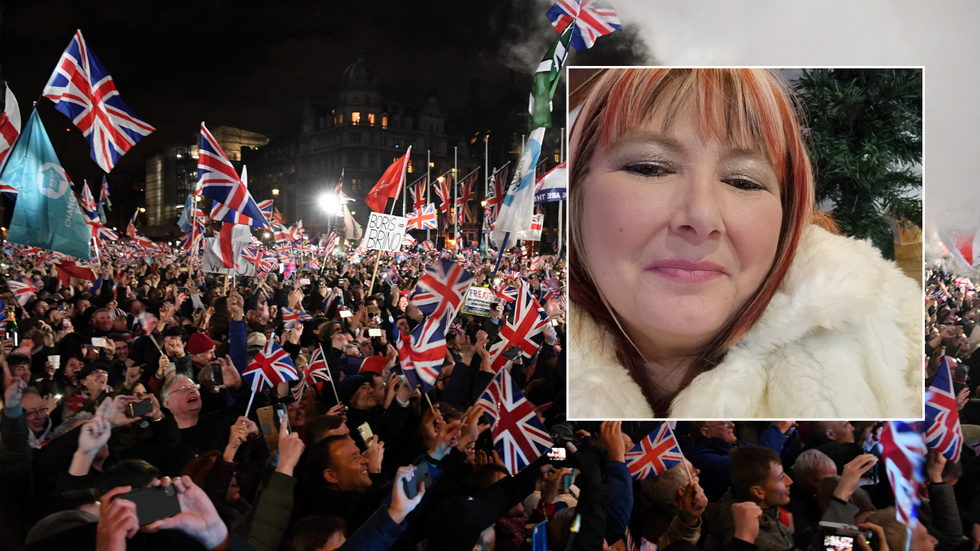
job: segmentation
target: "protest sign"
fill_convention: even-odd
[[[400,250],[402,239],[405,233],[408,218],[375,212],[372,212],[363,238],[363,244],[366,250],[376,250],[392,252]]]
[[[490,316],[490,305],[494,300],[494,294],[491,289],[484,287],[471,286],[468,290],[465,302],[461,312],[473,315],[488,317]]]

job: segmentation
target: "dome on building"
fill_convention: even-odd
[[[374,71],[365,61],[365,52],[362,50],[358,52],[357,60],[345,70],[342,80],[342,86],[344,90],[361,90],[374,91],[376,87],[376,79]]]

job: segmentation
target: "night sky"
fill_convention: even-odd
[[[419,106],[434,92],[445,115],[458,116],[469,98],[471,79],[480,78],[482,102],[499,101],[509,88],[512,70],[519,72],[523,94],[529,91],[531,74],[556,35],[545,15],[552,2],[520,1],[475,3],[441,0],[422,2],[345,2],[304,0],[281,2],[203,0],[194,2],[114,0],[32,0],[20,2],[5,1],[0,28],[0,71],[19,100],[24,121],[76,28],[80,28],[89,46],[111,74],[125,103],[158,131],[143,139],[121,160],[109,178],[112,189],[144,180],[144,157],[173,143],[186,143],[203,119],[211,129],[225,124],[262,133],[271,138],[297,124],[305,96],[332,102],[345,68],[364,50],[386,100]],[[46,98],[38,101],[40,115],[72,180],[101,181],[101,170],[88,157],[89,147],[80,134]],[[633,30],[600,39],[593,51],[569,56],[569,64],[625,64],[651,62],[653,55]]]

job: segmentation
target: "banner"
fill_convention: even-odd
[[[71,184],[54,151],[49,138],[35,109],[22,133],[7,158],[0,180],[16,189],[18,194],[7,238],[8,242],[48,249],[88,261],[91,257],[89,245],[91,233],[73,192]]]
[[[392,252],[400,250],[407,223],[407,218],[375,212],[371,212],[362,243],[365,249]]]
[[[567,200],[567,163],[563,162],[537,180],[534,205],[536,206],[542,203]]]
[[[235,268],[225,268],[221,256],[214,251],[220,250],[219,238],[205,238],[205,245],[202,260],[201,269],[208,273],[217,273],[244,276],[251,276],[255,274],[255,267],[253,263],[238,255]]]

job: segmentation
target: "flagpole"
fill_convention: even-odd
[[[427,160],[426,179],[425,194],[426,200],[426,204],[429,204],[430,196],[429,197],[430,178],[431,156],[431,151],[427,149]],[[426,228],[426,241],[430,241],[430,230]],[[438,211],[436,214],[436,219],[438,222]]]
[[[336,401],[337,399],[337,404],[341,404],[334,381],[333,373],[330,373],[330,378],[331,386],[335,395]],[[322,345],[318,344],[319,349],[322,357],[326,364],[326,357],[322,349]],[[329,374],[329,364],[327,368]]]
[[[454,241],[458,249],[458,216],[459,216],[457,203],[458,199],[457,183],[458,183],[457,173],[458,167],[458,147],[454,147],[454,157],[453,180],[453,209]]]

